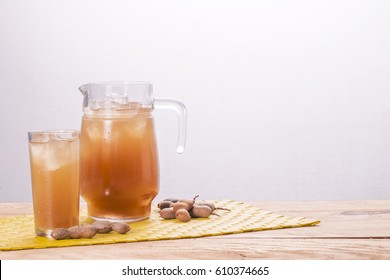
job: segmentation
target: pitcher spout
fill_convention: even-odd
[[[87,91],[88,87],[88,84],[84,84],[86,85],[83,85],[78,88],[80,92],[84,95],[87,94],[88,90]]]
[[[83,101],[83,108],[87,107],[88,105],[88,84],[84,84],[86,85],[83,85],[78,88],[79,90],[83,95],[84,96]]]

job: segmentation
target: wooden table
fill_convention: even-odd
[[[107,245],[100,245],[13,251],[0,251],[0,259],[144,259],[231,259],[235,260],[248,259],[373,259],[390,259],[390,201],[386,200],[379,201],[289,201],[267,202],[247,202],[251,204],[273,212],[291,216],[303,216],[321,219],[320,225],[310,227],[263,231],[203,238],[127,243]],[[32,204],[0,204],[0,216],[18,215],[32,213]]]

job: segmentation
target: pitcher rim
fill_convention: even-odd
[[[145,81],[136,81],[118,80],[114,80],[110,81],[105,81],[93,82],[81,85],[80,87],[91,86],[106,86],[113,85],[118,86],[119,85],[128,86],[126,85],[133,86],[152,86],[152,83]]]

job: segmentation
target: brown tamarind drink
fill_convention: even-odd
[[[151,202],[158,193],[159,187],[158,155],[154,129],[154,121],[151,114],[151,110],[134,108],[119,110],[96,110],[84,115],[82,122],[80,147],[82,152],[80,159],[81,175],[80,182],[81,194],[87,203],[89,216],[96,219],[130,221],[139,220],[149,217],[151,209]]]
[[[58,130],[57,131],[35,132],[28,132],[29,144],[31,175],[33,200],[35,231],[38,236],[49,236],[52,230],[56,228],[67,228],[79,224],[79,131]]]
[[[178,114],[179,128],[177,152],[181,154],[184,150],[186,125],[186,110],[184,105],[178,100],[167,98],[156,98],[152,96],[152,84],[147,82],[129,81],[114,81],[91,83],[80,86],[79,90],[83,95],[83,113],[80,138],[80,194],[87,203],[88,215],[97,220],[103,220],[129,222],[149,218],[151,211],[151,203],[159,191],[159,172],[157,142],[155,132],[154,119],[152,114],[155,109],[168,109],[173,110]]]

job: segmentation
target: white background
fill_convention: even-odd
[[[237,1],[117,1],[94,1],[90,0],[54,1],[0,0],[0,129],[0,202],[31,202],[31,192],[27,137],[27,131],[61,128],[80,128],[82,97],[76,87],[87,82],[111,80],[140,80],[153,82],[155,96],[175,97],[187,105],[188,113],[188,142],[184,155],[175,154],[177,131],[176,115],[171,111],[155,112],[160,157],[161,189],[159,197],[171,196],[190,197],[199,194],[201,199],[284,200],[390,199],[390,1]]]

